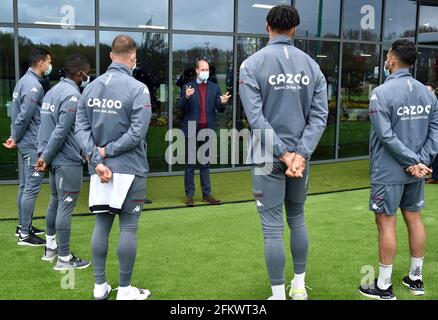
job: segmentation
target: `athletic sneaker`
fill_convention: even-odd
[[[18,239],[17,244],[21,246],[44,246],[46,245],[46,241],[43,239],[32,233],[28,235],[24,235],[20,234],[18,237]]]
[[[33,226],[31,226],[30,234],[31,233],[32,233],[36,235],[41,235],[45,233],[45,231],[37,228]],[[18,226],[16,228],[15,236],[18,237],[21,231],[21,226],[16,225]]]
[[[101,285],[95,284],[94,287],[93,296],[95,300],[107,300],[110,294],[112,289],[110,285],[106,282],[102,284],[99,284]]]
[[[369,286],[361,285],[359,288],[359,292],[366,297],[379,300],[397,300],[395,294],[394,296],[393,291],[392,284],[389,288],[385,290],[380,289],[377,285],[377,280],[376,278],[374,284]]]
[[[41,235],[45,233],[45,231],[37,228],[33,226],[31,226],[31,233],[35,234],[36,235]]]
[[[76,257],[71,253],[70,256],[70,260],[68,261],[64,261],[58,257],[57,262],[54,268],[52,268],[56,271],[66,270],[75,269],[82,269],[86,268],[90,265],[90,261],[86,260],[81,260],[80,258]]]
[[[120,288],[117,289],[118,291],[116,300],[146,300],[150,295],[150,290],[138,288],[130,286],[127,288],[122,289],[124,290],[120,290]]]
[[[307,300],[308,298],[307,292],[305,288],[301,289],[296,289],[291,286],[289,293],[291,300]]]
[[[416,296],[424,295],[425,292],[424,285],[423,281],[419,279],[417,280],[411,280],[409,276],[407,276],[403,278],[403,284],[408,287],[411,293],[412,294]]]
[[[46,247],[44,251],[44,253],[41,259],[41,260],[50,262],[51,263],[57,258],[58,254],[58,249],[51,249]]]

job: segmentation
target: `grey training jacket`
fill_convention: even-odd
[[[291,39],[286,36],[277,36],[269,41],[266,47],[260,50],[245,60],[240,67],[239,93],[251,130],[258,129],[262,130],[273,129],[273,161],[280,161],[277,159],[287,151],[297,153],[309,160],[321,137],[326,126],[328,113],[327,86],[325,78],[316,62],[309,56],[302,51],[293,46]],[[254,164],[258,161],[253,159]]]
[[[75,120],[80,93],[78,86],[72,79],[61,78],[60,82],[47,92],[43,100],[41,111],[41,124],[38,137],[38,153],[48,165],[82,165],[81,148],[74,133]]]
[[[407,167],[421,163],[429,166],[438,152],[438,108],[436,96],[421,83],[413,78],[407,69],[401,69],[388,77],[385,82],[374,90],[371,95],[369,109],[369,114],[371,122],[370,149],[370,167],[371,183],[378,184],[404,184],[421,181],[404,171]]]
[[[76,118],[76,136],[87,156],[91,157],[90,163],[93,168],[101,162],[109,167],[113,173],[123,173],[146,177],[149,168],[146,156],[145,140],[151,117],[151,108],[150,95],[147,86],[133,78],[131,72],[127,66],[117,63],[112,63],[104,74],[99,77],[86,87],[79,102]],[[99,154],[97,147],[106,147],[106,156],[103,160]]]
[[[44,95],[44,91],[41,82],[42,78],[35,73],[30,67],[25,74],[17,83],[14,89],[11,110],[11,135],[19,148],[26,148],[37,149],[37,139],[40,122],[40,109]]]

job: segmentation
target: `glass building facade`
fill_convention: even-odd
[[[110,63],[109,54],[112,40],[116,34],[129,34],[139,43],[138,64],[134,77],[148,85],[151,92],[153,115],[147,138],[149,161],[152,173],[165,174],[182,171],[182,165],[168,165],[165,160],[165,152],[171,142],[166,142],[165,135],[168,129],[179,127],[180,117],[177,106],[181,84],[184,79],[193,77],[194,64],[200,57],[209,61],[214,78],[224,92],[229,91],[233,96],[224,112],[217,115],[217,128],[240,129],[248,127],[239,97],[237,81],[239,64],[247,57],[263,47],[268,41],[265,25],[265,17],[271,7],[278,4],[293,4],[298,10],[302,19],[294,40],[295,45],[306,52],[319,63],[328,83],[329,116],[327,128],[312,159],[316,161],[337,161],[342,159],[367,157],[370,124],[367,111],[370,92],[384,80],[383,67],[386,52],[394,40],[402,38],[414,41],[418,47],[418,60],[412,71],[416,78],[423,82],[438,82],[438,0],[223,0],[191,0],[189,6],[185,0],[125,0],[121,3],[115,0],[1,0],[0,5],[0,141],[9,138],[10,124],[10,102],[15,83],[27,69],[27,57],[33,46],[44,46],[51,52],[54,70],[47,82],[47,88],[59,81],[59,73],[66,55],[77,52],[82,53],[90,60],[92,72],[96,77],[103,73]],[[0,148],[0,181],[17,179],[17,157],[15,152]],[[237,164],[211,166],[220,170],[227,170],[242,166]]]

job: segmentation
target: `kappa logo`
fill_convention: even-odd
[[[70,100],[68,101],[77,102],[78,102],[78,100],[76,96],[72,96]]]
[[[422,200],[421,201],[417,203],[417,207],[421,207],[424,206],[425,202],[426,201]]]
[[[378,210],[381,208],[375,203],[374,204],[373,202],[372,207],[374,210]]]
[[[31,90],[31,92],[38,92],[38,89],[35,87],[34,86]]]
[[[150,93],[148,88],[146,87],[144,87],[143,93],[149,95]]]
[[[141,207],[140,206],[136,206],[133,211],[134,212],[140,212],[141,211]]]
[[[40,174],[37,172],[35,172],[31,175],[35,177],[40,177]]]
[[[73,199],[69,196],[63,201],[65,202],[69,202],[69,203],[73,202]]]
[[[264,207],[264,205],[258,200],[256,200],[256,203],[257,207]]]
[[[18,98],[19,95],[18,92],[13,92],[13,96],[12,97],[14,100]]]
[[[377,95],[375,94],[373,94],[370,99],[370,101],[374,101],[378,100]]]

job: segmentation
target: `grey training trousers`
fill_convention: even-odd
[[[266,263],[271,285],[280,285],[284,284],[285,255],[284,250],[283,233],[284,229],[283,214],[283,203],[286,209],[287,222],[290,229],[290,246],[294,267],[294,273],[300,274],[305,272],[308,252],[308,240],[307,229],[304,217],[304,204],[307,194],[307,184],[309,173],[309,165],[307,167],[303,178],[297,179],[288,178],[285,174],[286,166],[281,162],[272,163],[272,171],[268,171],[263,174],[256,174],[262,166],[253,164],[252,171],[253,191],[262,226],[264,238],[264,250]]]

